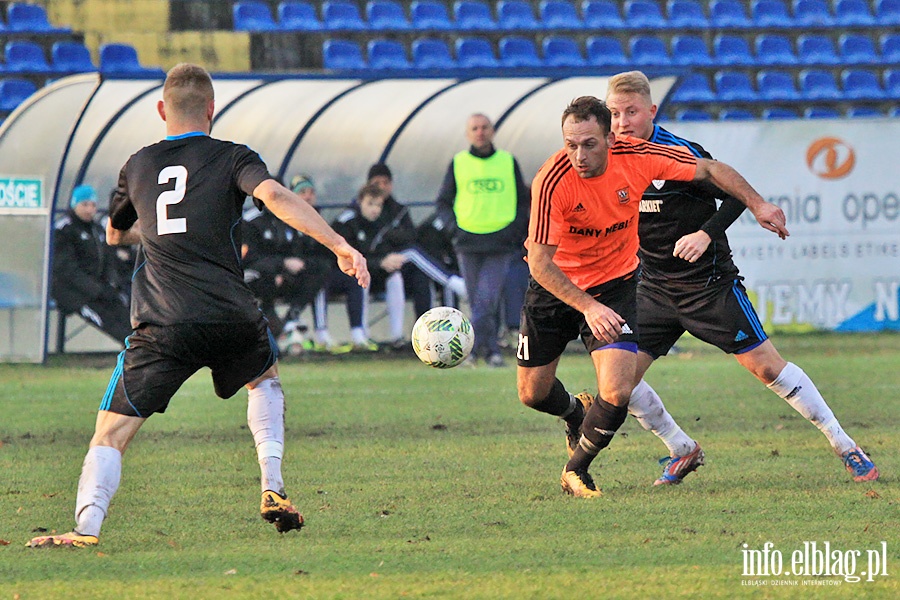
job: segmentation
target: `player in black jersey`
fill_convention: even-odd
[[[167,139],[144,148],[130,157],[120,173],[118,187],[111,203],[107,239],[112,244],[143,244],[134,273],[131,315],[134,330],[118,360],[98,414],[95,433],[84,461],[76,502],[76,527],[71,533],[33,538],[30,547],[81,547],[97,545],[100,529],[120,480],[122,452],[150,414],[164,412],[171,398],[184,381],[203,366],[211,368],[216,394],[227,399],[245,385],[249,390],[248,423],[254,438],[262,475],[261,515],[281,532],[300,528],[304,521],[285,493],[281,472],[284,436],[284,398],[276,367],[277,350],[267,324],[242,276],[240,226],[244,198],[251,194],[288,225],[318,240],[336,255],[339,268],[365,287],[370,283],[365,258],[327,225],[314,209],[271,177],[261,158],[247,147],[209,137],[214,108],[213,84],[207,72],[197,65],[180,64],[168,72],[157,111],[166,124]]]
[[[745,206],[716,188],[690,182],[655,181],[644,193],[640,206],[639,230],[642,274],[638,288],[638,321],[640,333],[636,386],[630,398],[629,411],[645,428],[654,432],[667,446],[670,453],[661,477],[654,484],[679,484],[685,476],[703,464],[704,456],[699,444],[684,433],[667,412],[656,392],[641,378],[655,359],[666,354],[685,331],[735,356],[739,363],[821,430],[856,482],[877,480],[879,472],[870,459],[845,432],[810,378],[797,366],[784,360],[766,335],[741,282],[742,278],[733,262],[725,231],[740,215]],[[626,134],[660,144],[688,147],[697,157],[712,158],[699,144],[679,138],[653,122],[657,108],[652,102],[648,78],[637,70],[613,76],[608,82],[607,103],[612,113],[612,130],[618,135]],[[717,198],[723,201],[717,211]]]

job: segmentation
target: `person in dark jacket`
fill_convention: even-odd
[[[530,203],[530,190],[524,181],[517,160],[510,153],[493,147],[494,127],[484,114],[473,114],[467,119],[466,134],[471,148],[456,154],[449,166],[436,201],[438,209],[446,221],[452,224],[452,238],[470,303],[475,340],[474,357],[484,358],[489,366],[504,366],[498,341],[501,292],[512,261],[519,260],[527,233]]]
[[[91,185],[79,185],[73,190],[69,210],[55,225],[52,282],[52,296],[61,312],[78,314],[90,323],[124,345],[124,340],[132,331],[129,313],[130,298],[125,291],[128,287],[119,285],[114,252],[105,242],[105,230],[95,219],[97,212],[97,194]]]
[[[313,301],[317,293],[324,286],[331,269],[330,252],[310,237],[299,232],[265,210],[261,211],[254,208],[248,211],[242,224],[244,279],[256,296],[273,332],[277,336],[284,330],[293,330],[303,309]],[[291,189],[311,205],[315,206],[314,184],[308,176],[296,177]],[[275,304],[278,299],[288,304],[290,308],[284,320],[275,312]]]
[[[331,226],[365,256],[371,267],[373,289],[384,288],[389,322],[390,343],[399,345],[405,341],[404,317],[407,292],[412,296],[416,313],[420,315],[431,308],[431,292],[427,277],[402,252],[414,244],[416,231],[410,218],[406,207],[397,203],[399,210],[394,210],[385,203],[389,193],[377,184],[371,183],[365,185],[358,194],[356,202],[340,215]],[[346,292],[348,315],[351,327],[352,344],[357,349],[376,349],[367,334],[364,317],[366,301],[365,294],[346,284],[346,275],[334,272],[329,286],[330,290]]]

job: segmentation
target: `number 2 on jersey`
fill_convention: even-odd
[[[164,184],[175,178],[175,189],[162,192],[158,197],[156,202],[157,220],[157,234],[161,236],[169,234],[185,233],[187,231],[186,218],[169,219],[167,215],[167,206],[180,203],[184,199],[186,188],[187,170],[183,165],[167,166],[159,172],[158,183]]]

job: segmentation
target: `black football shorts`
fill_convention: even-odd
[[[641,334],[639,345],[640,350],[649,354],[655,359],[666,354],[685,331],[701,340],[717,347],[727,353],[739,353],[748,351],[766,340],[767,336],[740,279],[726,279],[705,287],[669,285],[664,287],[642,280],[638,287],[638,318]]]
[[[517,352],[517,365],[524,367],[537,367],[547,365],[561,355],[570,341],[580,337],[588,352],[610,347],[635,351],[638,338],[638,326],[636,308],[636,274],[633,273],[585,290],[593,297],[619,314],[626,322],[622,334],[616,342],[610,344],[595,337],[581,312],[558,299],[530,277],[521,314],[519,341]]]
[[[210,367],[216,394],[222,398],[230,398],[243,386],[259,377],[276,362],[278,355],[277,346],[264,318],[255,322],[203,324],[199,323],[166,326],[144,325],[133,332],[126,340],[126,349],[119,354],[116,366],[99,409],[129,416],[146,417],[155,412],[163,413],[175,393],[186,380],[202,367]]]

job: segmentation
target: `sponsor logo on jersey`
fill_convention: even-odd
[[[474,194],[483,193],[499,193],[504,191],[505,187],[503,180],[495,178],[485,178],[481,179],[474,179],[470,180],[466,183],[467,191]]]
[[[625,334],[633,334],[633,331],[627,323],[624,323],[622,327],[622,333]]]
[[[734,339],[735,342],[740,342],[745,340],[749,337],[746,333],[741,330],[740,329]]]
[[[661,190],[664,185],[665,185],[666,181],[667,180],[663,180],[656,179],[652,180],[652,184],[657,190]]]
[[[573,210],[573,212],[585,212],[586,210],[583,205],[583,204],[579,202]]]
[[[641,200],[639,204],[639,212],[646,213],[660,213],[663,200]]]
[[[616,223],[605,228],[582,228],[571,225],[570,224],[568,233],[575,235],[578,235],[590,237],[600,237],[607,236],[617,231],[622,230],[630,226],[632,219],[628,219],[628,220]]]
[[[629,190],[626,188],[622,188],[624,189],[617,190],[616,193],[619,202],[623,204],[629,202]]]
[[[806,160],[808,167],[812,173],[823,179],[840,179],[850,174],[855,165],[855,153],[852,147],[841,139],[834,137],[823,137],[812,142],[806,151]]]

